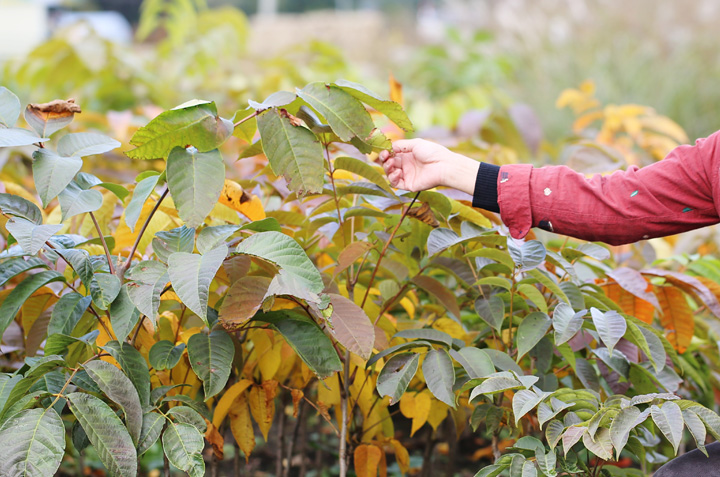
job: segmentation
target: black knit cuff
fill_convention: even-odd
[[[497,183],[500,167],[492,164],[481,162],[478,170],[473,197],[472,203],[474,207],[480,208],[494,212],[499,212]]]

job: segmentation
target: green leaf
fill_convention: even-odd
[[[56,132],[71,123],[74,118],[75,112],[80,112],[79,106],[76,111],[71,111],[73,99],[66,102],[67,110],[60,112],[50,112],[46,110],[42,110],[39,105],[29,104],[24,111],[24,116],[27,123],[40,135],[49,137]]]
[[[139,441],[138,442],[137,451],[138,457],[150,449],[160,436],[165,425],[166,421],[165,417],[161,414],[157,412],[150,412],[143,415],[143,424]]]
[[[685,426],[686,426],[692,435],[696,443],[698,449],[707,457],[708,455],[705,445],[706,437],[707,433],[705,425],[698,415],[692,412],[692,408],[686,410],[682,410],[682,414]]]
[[[520,324],[517,331],[517,345],[518,351],[516,360],[518,361],[528,352],[544,337],[552,322],[547,314],[540,312],[533,312],[524,318]]]
[[[442,349],[433,349],[426,354],[422,366],[423,374],[428,387],[434,396],[454,409],[456,407],[455,400],[455,396],[452,389],[455,381],[455,375],[451,359],[446,350]]]
[[[587,430],[587,427],[581,427],[573,425],[567,428],[564,432],[562,436],[562,440],[565,457],[568,453],[572,446],[576,443],[583,437]],[[611,454],[610,459],[612,456],[612,452],[609,453]]]
[[[105,153],[120,147],[121,143],[111,138],[101,134],[89,132],[81,132],[79,133],[71,133],[64,136],[59,140],[57,149],[59,154],[66,157],[74,156],[81,157]]]
[[[169,278],[166,265],[156,260],[145,260],[140,262],[130,269],[125,277],[130,281],[127,284],[127,291],[128,295],[140,312],[149,318],[155,323],[157,316],[160,303],[160,295],[163,289],[168,282]]]
[[[36,187],[44,207],[62,191],[72,180],[77,173],[81,169],[83,162],[80,157],[63,157],[55,154],[47,149],[38,149],[32,154],[33,160],[32,168]]]
[[[362,104],[350,94],[335,86],[327,85],[321,82],[315,82],[309,84],[301,90],[297,91],[298,96],[304,100],[325,117],[332,129],[342,141],[348,142],[355,137],[364,140],[369,138],[375,126],[369,114]]]
[[[309,130],[301,126],[293,126],[288,118],[284,116],[275,107],[258,116],[257,120],[259,133],[262,139],[262,148],[274,173],[279,176],[284,176],[290,189],[300,194],[321,192],[324,178],[324,164],[323,150],[318,138]]]
[[[481,384],[473,389],[468,400],[473,401],[479,394],[486,394],[491,395],[511,389],[515,389],[523,387],[523,384],[514,377],[509,372],[504,372],[500,373],[495,373],[495,376],[492,375]]]
[[[45,353],[52,354],[64,354],[70,346],[78,342],[89,346],[93,346],[99,334],[99,330],[93,330],[85,335],[78,337],[69,336],[64,334],[54,334],[48,336],[44,349]]]
[[[175,406],[168,411],[166,415],[173,418],[177,422],[187,424],[197,428],[200,433],[204,434],[207,429],[207,424],[202,416],[190,406]]]
[[[365,313],[363,309],[350,300],[340,295],[334,294],[329,294],[330,300],[332,307],[332,314],[329,320],[331,324],[330,330],[334,337],[348,350],[356,354],[365,360],[369,359],[373,349],[375,340],[375,330],[373,324]]]
[[[601,428],[594,437],[591,437],[589,433],[584,433],[582,437],[583,443],[587,449],[598,457],[604,460],[612,460],[612,442],[611,442],[609,429],[605,428]]]
[[[225,177],[225,166],[219,150],[214,150],[202,153],[193,148],[176,147],[170,153],[167,160],[167,180],[169,189],[180,217],[188,227],[196,227],[202,224],[217,202],[223,189]]]
[[[511,257],[507,252],[492,248],[481,248],[481,249],[469,252],[464,256],[470,258],[475,257],[488,258],[504,265],[511,270],[514,268],[514,263]]]
[[[614,356],[611,356],[607,348],[602,347],[591,350],[599,359],[609,367],[620,374],[622,376],[626,378],[628,377],[629,369],[629,362],[626,356],[617,349]]]
[[[185,404],[189,406],[200,414],[209,421],[211,421],[212,417],[209,410],[204,402],[198,401],[186,395],[175,395],[173,396],[169,396],[162,399],[162,402],[180,402]],[[188,386],[186,385],[180,385],[183,386]]]
[[[553,313],[552,323],[554,329],[555,345],[558,346],[570,340],[582,328],[583,322],[583,317],[588,310],[582,310],[576,313],[571,306],[566,303],[559,303],[556,307]]]
[[[218,329],[207,335],[203,333],[198,333],[190,337],[187,348],[190,362],[193,370],[203,382],[205,398],[207,400],[221,391],[225,386],[229,377],[235,352],[235,348],[231,338],[224,330]]]
[[[662,342],[656,335],[642,326],[632,321],[627,321],[627,339],[632,343],[638,346],[648,357],[652,363],[656,372],[660,372],[666,363],[666,352]]]
[[[38,225],[42,224],[43,218],[42,213],[38,207],[28,200],[18,196],[6,193],[0,193],[0,211],[5,214],[25,219],[33,223]]]
[[[68,402],[70,409],[82,426],[101,460],[111,475],[123,477],[135,477],[137,473],[137,453],[131,437],[122,422],[109,406],[104,402],[89,394],[76,392],[67,395]]]
[[[531,390],[520,390],[513,396],[512,403],[513,412],[515,417],[515,426],[517,426],[520,419],[526,414],[537,406],[543,398],[543,395],[539,395],[535,392]]]
[[[203,255],[180,252],[173,253],[168,259],[168,273],[175,292],[187,307],[207,322],[207,305],[210,285],[227,255],[227,246],[223,244]]]
[[[671,401],[666,401],[661,406],[653,405],[649,408],[653,420],[663,434],[673,446],[675,453],[677,452],[679,445],[682,440],[683,426],[684,424],[682,412],[678,405]]]
[[[514,240],[509,239],[507,242],[507,246],[513,261],[520,271],[527,271],[536,268],[545,260],[546,250],[542,243],[536,240],[533,240],[517,245]]]
[[[137,390],[140,401],[143,407],[150,405],[150,376],[148,367],[145,359],[138,350],[128,343],[120,343],[116,341],[110,341],[102,348],[109,353],[117,360],[123,370]]]
[[[150,365],[156,370],[172,369],[177,365],[186,347],[185,343],[182,343],[176,346],[168,340],[160,340],[152,346],[149,352],[149,357]]]
[[[366,162],[359,159],[345,156],[336,158],[333,162],[334,169],[339,169],[348,171],[361,176],[367,179],[374,184],[386,191],[392,192],[392,189],[383,174],[382,174]]]
[[[117,276],[106,273],[95,273],[90,284],[90,291],[93,302],[97,307],[103,310],[107,310],[111,303],[115,300],[119,293],[121,288],[121,283]]]
[[[162,435],[162,439],[163,449],[170,463],[179,469],[186,472],[192,477],[204,477],[205,473],[205,464],[202,455],[202,451],[204,447],[204,442],[203,437],[195,427],[187,424],[168,421],[168,425]]]
[[[252,100],[248,100],[249,106],[256,111],[260,111],[275,107],[284,106],[290,104],[297,98],[296,94],[286,91],[278,91],[268,96],[265,100],[260,103]]]
[[[614,346],[624,335],[627,329],[627,324],[625,318],[615,311],[611,310],[604,313],[595,308],[591,308],[592,319],[598,333],[603,342],[607,347],[611,357]]]
[[[577,376],[585,388],[591,389],[596,391],[600,391],[600,385],[595,368],[586,360],[582,358],[577,358],[575,364],[574,369]]]
[[[541,284],[547,288],[555,294],[555,296],[566,303],[570,304],[570,300],[564,292],[558,285],[556,282],[549,278],[546,272],[536,269],[532,269],[527,272],[530,276],[534,278]]]
[[[448,334],[442,331],[429,328],[421,328],[417,329],[410,329],[402,330],[393,335],[393,338],[418,339],[435,343],[440,344],[448,348],[452,348],[452,337]]]
[[[201,152],[206,152],[217,148],[231,135],[234,127],[231,122],[218,116],[216,107],[213,102],[201,102],[186,107],[182,105],[162,113],[136,132],[129,142],[137,148],[126,152],[127,156],[134,159],[151,159],[166,158],[173,148],[191,145]]]
[[[36,255],[39,251],[45,245],[46,241],[62,228],[62,224],[52,225],[39,225],[20,217],[9,220],[6,224],[6,228],[12,235],[27,255]]]
[[[241,229],[241,226],[235,225],[217,225],[219,226],[204,227],[199,233],[197,239],[197,249],[202,254],[223,244],[225,244],[226,239],[232,235],[237,231]],[[188,250],[177,250],[192,252],[192,249]]]
[[[140,312],[133,303],[128,293],[128,284],[124,284],[117,297],[109,307],[110,316],[112,327],[116,337],[120,341],[124,341],[133,329],[139,320]]]
[[[621,410],[613,420],[610,427],[610,438],[613,445],[616,450],[616,458],[619,459],[620,454],[627,443],[630,432],[635,426],[637,420],[641,413],[639,409],[633,406]]]
[[[344,80],[337,80],[334,84],[364,103],[388,117],[393,122],[399,127],[408,132],[413,131],[413,126],[410,120],[400,104],[389,100],[384,100],[378,95],[361,85],[356,83]]]
[[[48,325],[47,332],[48,336],[55,334],[59,334],[70,335],[91,303],[91,296],[83,296],[76,292],[72,292],[61,296],[53,309]]]
[[[5,408],[9,397],[11,394],[14,388],[23,378],[23,376],[17,374],[10,376],[6,374],[0,374],[0,411]]]
[[[491,359],[495,367],[503,371],[513,371],[521,376],[524,372],[510,356],[505,352],[489,348],[484,348],[482,351],[486,353]]]
[[[298,313],[286,310],[257,314],[254,319],[270,323],[285,339],[306,364],[322,380],[342,369],[342,364],[335,349],[330,340],[317,325],[314,321],[307,317]]]
[[[495,368],[492,361],[488,355],[484,350],[474,347],[464,347],[457,351],[450,349],[450,356],[462,365],[470,379],[479,378],[483,378],[495,372]]]
[[[505,310],[503,299],[496,295],[492,295],[489,299],[483,298],[478,298],[475,302],[475,310],[480,318],[498,333],[500,332],[504,318]]]
[[[64,275],[52,270],[47,270],[27,277],[23,281],[13,288],[11,292],[6,296],[0,305],[0,336],[3,335],[10,322],[14,320],[24,302],[38,290],[47,284],[58,281],[65,281]]]
[[[377,390],[380,396],[390,396],[390,405],[398,402],[406,390],[410,382],[415,375],[419,364],[419,354],[415,353],[402,353],[392,357],[385,363],[377,378]]]
[[[376,354],[366,363],[366,368],[368,368],[378,361],[380,359],[396,352],[405,350],[409,349],[420,348],[432,348],[432,343],[425,341],[409,341],[411,342],[403,343],[387,348]]]
[[[320,274],[301,246],[292,238],[281,232],[259,232],[244,240],[238,246],[235,252],[257,257],[270,262],[289,274],[296,283],[312,293],[318,294],[323,291],[324,285]],[[271,282],[270,290],[278,286],[278,275]]]
[[[47,268],[47,265],[40,259],[36,257],[30,257],[26,260],[20,256],[3,261],[0,270],[0,287],[5,285],[9,280],[26,271],[38,268]]]
[[[135,226],[140,215],[143,207],[148,198],[150,197],[160,178],[160,174],[147,177],[143,179],[136,185],[131,199],[125,211],[125,223],[133,233],[134,232]]]
[[[89,253],[85,250],[77,249],[59,249],[59,248],[54,251],[66,260],[81,280],[84,286],[90,288],[93,277],[94,271],[92,262],[91,262]]]
[[[62,210],[61,222],[69,218],[83,213],[92,212],[97,210],[103,205],[103,196],[99,191],[91,189],[87,190],[83,190],[72,180],[65,189],[59,193],[58,198]]]
[[[22,109],[20,101],[17,96],[8,89],[4,87],[0,87],[0,125],[6,128],[11,128],[14,126],[18,119]]]
[[[240,227],[240,230],[248,230],[258,232],[265,232],[269,231],[280,232],[282,231],[280,224],[276,218],[272,217],[267,217],[267,218],[247,223]]]
[[[17,128],[0,128],[0,147],[16,147],[34,145],[34,144],[44,142],[50,140],[47,138],[41,137],[32,132],[25,129]]]
[[[99,360],[95,360],[84,365],[85,370],[106,396],[120,406],[125,415],[128,430],[134,442],[138,444],[143,424],[143,413],[138,394],[130,379],[115,366],[109,363]]]
[[[22,411],[9,418],[0,429],[0,459],[3,475],[11,476],[41,477],[52,476],[57,472],[63,457],[65,449],[65,429],[61,418],[53,408],[45,409],[37,408]]]
[[[158,258],[164,262],[168,262],[169,257],[172,253],[179,252],[192,253],[194,249],[195,229],[184,226],[166,231],[157,232],[152,241],[153,250]],[[206,251],[200,251],[202,255]]]
[[[707,429],[710,433],[716,440],[720,440],[720,417],[713,411],[700,405],[694,405],[689,408],[692,412],[696,414],[703,422],[706,425]]]
[[[562,422],[558,420],[551,420],[548,425],[545,432],[546,439],[551,448],[554,449],[560,439],[565,428]]]
[[[506,466],[494,464],[485,467],[480,470],[476,473],[474,477],[496,477],[502,473],[502,472],[508,468]]]

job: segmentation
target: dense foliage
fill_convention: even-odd
[[[679,451],[720,437],[720,418],[715,412],[720,374],[720,261],[709,255],[672,255],[653,261],[646,246],[614,248],[544,235],[516,242],[493,215],[478,210],[450,191],[405,192],[391,189],[374,157],[413,129],[410,117],[445,126],[457,150],[498,165],[530,157],[540,146],[533,134],[533,120],[495,89],[464,85],[459,78],[429,77],[438,85],[432,113],[421,102],[404,112],[400,85],[391,81],[391,100],[349,81],[305,83],[306,69],[275,76],[289,61],[270,61],[267,85],[234,89],[202,81],[232,78],[235,66],[216,59],[233,53],[215,47],[243,36],[244,18],[234,13],[192,9],[160,15],[147,10],[139,34],[149,34],[162,20],[169,34],[158,46],[157,63],[146,71],[147,89],[130,80],[114,46],[106,49],[107,68],[93,72],[75,46],[55,39],[32,54],[50,69],[53,55],[78,62],[55,92],[87,91],[87,98],[23,106],[13,92],[0,86],[0,225],[4,246],[0,256],[0,329],[2,344],[0,384],[0,476],[82,474],[86,465],[104,468],[108,475],[128,476],[164,466],[198,477],[234,456],[237,474],[240,456],[277,475],[359,475],[435,474],[441,462],[447,476],[471,466],[480,476],[643,475]],[[548,154],[588,173],[658,160],[687,137],[675,123],[640,105],[601,105],[590,82],[562,93],[557,104],[576,113],[572,136]],[[193,100],[166,111],[151,108],[104,115],[86,109],[133,106],[137,102],[172,103],[185,90],[167,88],[157,78],[168,64],[189,71],[184,83],[193,92],[218,90],[220,102]],[[30,61],[13,75],[14,82],[52,89],[43,70],[32,70]],[[267,98],[223,118],[222,110],[246,101],[250,90]],[[417,64],[429,75],[446,60],[437,52]],[[486,74],[470,71],[478,56],[458,67],[462,75]],[[182,46],[193,45],[193,56],[174,56]],[[672,238],[654,243],[656,250],[670,249]],[[502,75],[503,62],[487,74]],[[166,2],[147,2],[159,12]],[[317,43],[312,51],[332,51]]]

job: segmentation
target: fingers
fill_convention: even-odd
[[[413,149],[422,139],[414,138],[416,139],[402,140],[398,140],[393,143],[393,149],[395,153],[411,153]]]

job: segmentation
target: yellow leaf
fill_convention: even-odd
[[[446,417],[448,413],[449,406],[434,398],[431,398],[431,406],[430,411],[428,414],[427,421],[431,426],[434,431]]]
[[[354,456],[355,472],[356,470],[357,477],[377,477],[379,464],[380,464],[382,456],[382,451],[378,446],[362,444],[355,449]]]
[[[42,287],[24,302],[21,308],[22,312],[22,327],[26,338],[32,327],[35,322],[42,313],[56,302],[57,298],[52,290],[47,287]]]
[[[338,405],[341,403],[339,379],[339,376],[336,374],[324,380],[318,385],[318,400],[324,403],[328,408],[334,405]]]
[[[179,334],[179,336],[182,342],[184,342],[187,346],[187,343],[190,337],[202,331],[204,327],[194,327],[183,330]]]
[[[247,393],[243,392],[237,397],[229,411],[230,427],[232,433],[239,447],[245,455],[247,461],[255,446],[255,437],[248,407]]]
[[[175,343],[179,330],[179,319],[172,311],[164,311],[158,318],[158,340],[167,340]]]
[[[231,386],[222,396],[215,407],[212,424],[216,427],[219,427],[228,413],[232,404],[237,398],[241,394],[254,383],[247,379],[242,379]]]
[[[271,427],[275,412],[275,406],[273,398],[268,399],[268,395],[265,387],[256,385],[251,388],[249,398],[249,402],[251,413],[259,428],[266,442],[269,431]]]
[[[432,327],[437,330],[442,331],[448,334],[453,338],[456,338],[462,340],[466,338],[467,334],[461,325],[456,321],[449,318],[444,317],[437,320],[433,323]]]
[[[283,346],[283,342],[280,340],[276,340],[270,349],[269,349],[259,357],[258,363],[263,381],[270,380],[274,378],[282,363],[281,360],[281,354]]]
[[[653,287],[663,312],[660,318],[660,322],[667,332],[667,339],[678,352],[682,353],[687,349],[694,334],[694,329],[695,325],[693,313],[687,301],[685,294],[677,288],[673,287]]]
[[[266,215],[262,203],[257,196],[247,194],[239,184],[226,178],[223,190],[220,196],[219,203],[227,206],[239,212],[252,221],[265,219]]]
[[[475,209],[457,200],[449,199],[452,205],[451,214],[458,214],[462,218],[482,227],[491,227],[492,225],[490,221],[481,213]]]
[[[209,219],[208,225],[214,225],[233,224],[237,225],[241,223],[242,219],[235,210],[223,204],[218,202],[214,206],[208,216],[210,220]]]
[[[406,417],[412,419],[412,423],[411,436],[427,422],[431,409],[431,399],[429,391],[425,390],[425,391],[414,394],[407,392],[401,397],[400,404],[401,413]]]
[[[113,250],[113,254],[117,254],[121,252],[128,252],[134,243],[138,234],[147,218],[155,205],[156,201],[151,199],[146,202],[142,209],[134,231],[133,233],[126,224],[124,212],[117,229],[114,234],[115,240],[115,246]],[[137,249],[139,253],[143,254],[157,232],[164,230],[174,224],[169,215],[161,210],[157,210],[152,217],[140,241]]]
[[[407,450],[402,444],[401,442],[395,439],[391,439],[390,442],[394,448],[396,460],[399,468],[402,474],[408,473],[410,469],[410,461],[409,454]]]
[[[282,343],[280,356],[281,358],[281,362],[280,366],[275,374],[275,379],[281,382],[285,382],[295,367],[297,356],[295,352],[289,344],[280,336],[276,336],[276,340]]]

